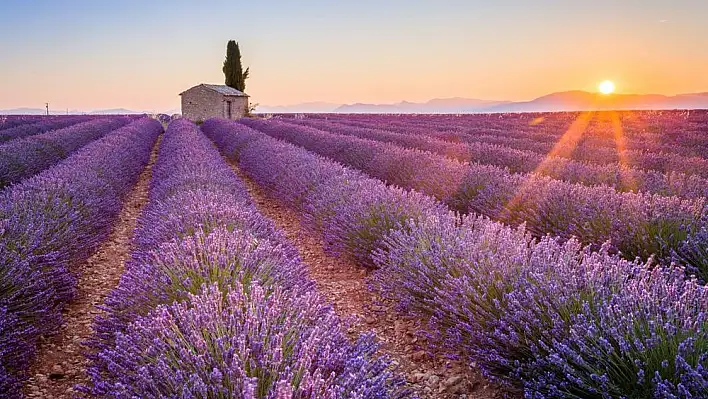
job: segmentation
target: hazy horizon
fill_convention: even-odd
[[[227,39],[240,41],[244,65],[252,68],[246,89],[253,103],[274,106],[311,102],[392,104],[401,101],[424,102],[434,98],[464,97],[488,100],[527,101],[554,92],[574,90],[595,91],[599,82],[608,78],[616,83],[618,93],[673,95],[708,91],[708,75],[701,71],[708,62],[708,28],[700,17],[708,13],[708,3],[700,1],[635,1],[562,4],[552,1],[527,2],[516,0],[491,3],[476,1],[363,1],[353,4],[307,1],[294,4],[278,1],[239,4],[216,1],[205,4],[157,1],[146,4],[134,1],[115,3],[31,1],[5,5],[0,16],[0,88],[0,109],[27,107],[40,108],[48,101],[51,109],[90,110],[113,108],[162,111],[179,108],[178,93],[198,83],[223,83],[222,65]]]

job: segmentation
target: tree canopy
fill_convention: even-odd
[[[227,49],[226,58],[224,62],[222,70],[225,76],[225,84],[242,92],[245,92],[245,82],[249,74],[249,68],[243,69],[239,44],[233,40],[229,40],[227,44]]]

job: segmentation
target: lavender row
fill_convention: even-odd
[[[35,123],[24,124],[11,128],[0,130],[0,143],[6,142],[12,140],[35,135],[62,128],[68,127],[78,123],[87,121],[92,119],[91,117],[81,116],[68,116],[66,117],[45,117],[48,119],[39,120]]]
[[[93,382],[85,391],[99,397],[132,397],[151,398],[174,397],[303,398],[403,398],[410,395],[401,388],[402,380],[391,373],[389,361],[376,355],[376,346],[369,335],[361,336],[354,344],[347,338],[345,327],[315,289],[295,249],[273,223],[258,213],[241,182],[210,141],[190,122],[179,118],[171,122],[161,144],[150,187],[150,200],[139,220],[135,235],[135,250],[118,287],[106,298],[106,316],[98,319],[92,346],[95,352],[89,372]]]
[[[533,173],[550,177],[554,179],[587,185],[607,185],[619,191],[637,191],[690,198],[708,197],[708,179],[693,175],[686,175],[673,172],[666,174],[655,171],[647,171],[625,167],[619,164],[598,165],[554,156],[546,156],[530,151],[519,150],[497,145],[477,142],[457,143],[440,140],[427,136],[407,135],[383,130],[355,127],[315,120],[293,120],[287,120],[291,123],[314,128],[330,132],[396,144],[408,148],[415,148],[459,160],[508,168],[513,173]]]
[[[708,261],[687,254],[705,245],[705,235],[701,235],[701,230],[705,230],[708,218],[705,198],[692,200],[639,193],[620,193],[609,187],[590,187],[554,180],[544,176],[513,174],[504,169],[488,165],[468,164],[426,152],[359,138],[334,134],[272,120],[245,120],[241,123],[258,129],[271,136],[285,140],[360,170],[387,183],[433,196],[448,205],[451,209],[465,213],[476,213],[514,225],[525,223],[528,230],[539,236],[548,234],[565,239],[577,237],[582,243],[600,245],[608,240],[612,252],[619,252],[628,259],[639,257],[646,259],[653,255],[666,264],[678,258],[690,267],[690,271],[708,279]]]
[[[34,352],[36,341],[39,336],[56,331],[61,321],[61,309],[74,296],[75,286],[75,265],[87,257],[107,235],[120,209],[122,200],[134,184],[149,158],[150,151],[162,129],[158,122],[148,119],[141,119],[116,131],[111,135],[88,145],[61,163],[0,193],[0,397],[16,398],[21,394],[20,384]]]
[[[324,243],[333,251],[353,256],[365,265],[377,267],[370,287],[400,304],[401,310],[428,322],[429,342],[452,356],[477,365],[492,379],[527,398],[619,397],[702,398],[708,387],[708,290],[676,269],[667,269],[648,263],[626,261],[606,251],[592,252],[573,239],[562,243],[549,237],[536,240],[522,228],[511,228],[482,217],[470,216],[461,219],[430,197],[392,187],[310,152],[233,122],[211,119],[202,124],[202,130],[257,183],[275,197],[299,211],[311,228],[322,232]]]
[[[308,223],[325,232],[324,243],[331,252],[350,255],[363,265],[374,267],[371,254],[379,245],[378,240],[388,231],[402,228],[408,220],[430,215],[448,216],[449,211],[446,206],[418,192],[385,186],[379,181],[368,177],[361,172],[349,169],[287,143],[276,140],[261,132],[237,123],[216,119],[209,119],[202,125],[202,129],[208,137],[214,141],[224,156],[239,161],[240,167],[261,186],[279,199],[305,213]],[[342,192],[350,193],[357,200],[346,204],[340,203]],[[329,184],[332,188],[331,192],[325,188]],[[300,176],[293,180],[292,175]],[[353,229],[357,233],[350,234]]]
[[[0,188],[13,184],[33,175],[57,163],[85,145],[129,123],[132,119],[125,117],[98,119],[77,124],[73,126],[21,139],[15,140],[0,146]]]
[[[704,147],[708,143],[703,136],[704,127],[701,125],[704,121],[694,124],[687,122],[676,125],[673,130],[661,131],[660,121],[654,121],[650,124],[643,123],[638,126],[632,122],[631,118],[625,118],[619,113],[588,113],[574,114],[574,119],[566,119],[558,122],[555,115],[545,115],[525,114],[512,119],[507,115],[500,120],[459,122],[453,121],[446,123],[435,124],[412,121],[408,123],[401,121],[394,121],[395,127],[423,128],[441,133],[459,133],[473,135],[488,132],[504,137],[525,138],[544,143],[555,143],[570,130],[582,126],[583,133],[576,144],[581,148],[615,150],[620,137],[625,148],[642,152],[674,152],[681,155],[696,156],[702,155],[695,147]],[[659,128],[660,132],[656,134],[647,134],[645,132]]]
[[[43,119],[47,119],[49,118],[37,115],[0,115],[0,134],[4,130],[27,124],[33,124],[39,122]]]
[[[552,143],[558,141],[568,130],[572,126],[582,122],[584,132],[581,141],[592,147],[600,146],[614,147],[619,132],[629,149],[645,151],[655,148],[676,148],[679,154],[705,156],[697,151],[698,148],[705,148],[708,144],[705,134],[708,114],[704,109],[693,111],[628,111],[572,112],[457,115],[325,115],[327,119],[356,123],[376,121],[394,127],[423,128],[429,131],[476,134],[489,132],[508,137],[523,137],[542,142]]]
[[[554,156],[598,165],[624,163],[635,168],[642,165],[647,169],[662,172],[670,172],[672,167],[677,167],[683,174],[706,165],[699,159],[706,159],[706,150],[700,146],[688,147],[665,143],[659,140],[651,145],[634,145],[621,137],[611,139],[604,145],[600,145],[594,140],[585,138],[585,130],[575,131],[574,140],[560,143],[560,137],[540,135],[532,137],[520,133],[519,127],[510,127],[506,130],[477,127],[459,128],[452,130],[436,130],[436,125],[393,125],[387,122],[369,123],[344,120],[335,120],[342,125],[379,129],[407,135],[425,136],[456,143],[482,143],[502,145],[515,149],[535,152],[543,156],[553,151]],[[692,164],[685,166],[677,165],[678,157],[690,157]],[[565,127],[562,132],[568,132]],[[553,130],[548,127],[545,131]]]
[[[535,151],[544,154],[552,152],[554,156],[599,164],[620,163],[625,166],[640,169],[654,170],[665,173],[677,172],[708,177],[708,161],[705,157],[707,147],[701,142],[694,147],[695,152],[691,157],[680,153],[669,153],[663,142],[659,141],[660,152],[648,152],[644,150],[625,149],[626,141],[621,136],[613,139],[615,147],[597,147],[590,145],[578,146],[586,133],[585,122],[581,120],[577,124],[561,132],[568,134],[561,137],[549,136],[547,140],[528,146],[528,138],[520,134],[518,126],[509,127],[507,131],[482,127],[460,128],[452,131],[436,132],[434,125],[419,124],[403,125],[395,125],[385,120],[379,121],[372,116],[372,122],[364,124],[356,124],[359,126],[376,128],[404,134],[430,136],[449,141],[459,141],[467,143],[473,143],[485,138],[479,135],[492,135],[499,139],[504,138],[512,141],[506,144],[518,149]],[[347,125],[352,123],[344,121]]]
[[[662,137],[650,142],[640,140],[641,148],[633,148],[631,139],[613,131],[605,144],[600,143],[597,138],[592,137],[592,129],[588,128],[589,121],[585,119],[578,120],[568,126],[559,127],[547,126],[533,137],[523,134],[525,125],[501,125],[494,128],[477,126],[442,126],[432,123],[401,123],[395,119],[372,115],[369,122],[344,119],[305,118],[301,121],[316,121],[334,123],[341,125],[381,130],[412,136],[422,136],[455,143],[481,143],[502,145],[518,150],[535,152],[540,155],[566,158],[597,165],[620,163],[625,167],[633,166],[627,164],[645,162],[649,167],[644,169],[657,170],[670,169],[676,162],[677,157],[687,158],[700,169],[705,164],[708,146],[693,145],[677,149],[675,145],[665,142]],[[563,134],[559,136],[552,134],[559,130]],[[690,173],[687,165],[682,171]]]

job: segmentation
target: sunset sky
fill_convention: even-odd
[[[0,109],[19,107],[41,108],[48,101],[53,109],[94,109],[123,107],[135,110],[162,111],[179,108],[179,92],[198,83],[223,83],[222,65],[227,39],[240,41],[244,64],[252,69],[246,88],[254,103],[277,105],[314,101],[342,103],[416,101],[455,96],[496,100],[527,100],[556,91],[580,89],[594,91],[605,78],[614,81],[619,93],[652,93],[671,94],[708,91],[708,0],[606,0],[424,1],[362,0],[354,1],[16,1],[0,0]]]

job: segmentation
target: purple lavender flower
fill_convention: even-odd
[[[89,144],[59,164],[0,193],[0,366],[4,375],[2,381],[21,381],[32,354],[38,335],[54,332],[60,323],[61,308],[74,295],[75,275],[81,270],[69,270],[85,259],[108,234],[112,223],[120,210],[120,202],[129,191],[148,162],[151,149],[162,130],[158,122],[142,119],[117,130],[113,134]]]
[[[369,398],[404,397],[400,390],[400,381],[393,381],[385,363],[376,360],[362,361],[366,357],[371,357],[375,348],[368,337],[354,346],[350,344],[331,308],[322,305],[323,299],[312,293],[301,296],[290,296],[278,288],[266,291],[254,282],[248,288],[236,282],[224,292],[214,285],[197,294],[188,294],[186,300],[157,308],[148,315],[131,323],[127,331],[117,335],[115,348],[97,355],[110,362],[110,367],[95,386],[95,393],[103,397],[138,397],[149,398],[172,397],[289,398]]]
[[[690,198],[708,197],[708,180],[699,176],[674,172],[664,173],[652,170],[647,171],[625,166],[618,163],[599,165],[584,161],[578,161],[557,156],[548,157],[545,152],[541,153],[520,149],[512,148],[494,143],[488,143],[476,141],[456,142],[446,141],[427,134],[411,134],[407,131],[402,133],[380,129],[368,128],[314,119],[282,119],[289,123],[311,127],[337,134],[357,137],[395,144],[408,148],[428,151],[461,161],[504,167],[515,173],[534,173],[565,181],[587,185],[608,185],[620,191],[641,191],[669,196],[674,195]]]
[[[87,116],[62,116],[40,117],[34,116],[34,117],[7,119],[4,123],[0,124],[0,144],[12,140],[35,135],[40,134],[54,130],[60,129],[98,118]],[[104,121],[107,119],[104,116]]]
[[[705,349],[708,342],[708,290],[694,279],[686,277],[682,267],[669,268],[640,260],[628,261],[616,255],[613,242],[587,247],[571,237],[536,237],[521,224],[514,228],[472,214],[459,221],[454,214],[438,209],[433,202],[422,201],[413,217],[399,219],[388,228],[373,229],[387,213],[395,215],[397,203],[408,204],[405,193],[300,148],[263,136],[259,138],[251,130],[232,122],[210,119],[202,128],[220,147],[232,149],[242,169],[267,191],[298,209],[313,228],[322,233],[328,245],[349,245],[347,252],[378,267],[371,283],[374,290],[399,303],[401,310],[429,322],[430,341],[451,356],[474,362],[490,377],[511,390],[532,398],[597,397],[669,397],[696,398],[704,396],[708,370]],[[648,222],[624,229],[632,243],[647,235],[665,237],[653,243],[659,250],[669,237],[679,244],[682,236],[672,234],[670,220],[680,220],[682,212],[701,212],[700,207],[674,208],[675,200],[652,196],[649,204],[623,205]],[[584,208],[604,217],[597,217],[597,225],[575,224],[578,232],[600,228],[612,233],[617,215],[601,208],[614,206],[601,201],[604,191],[598,190],[597,204],[585,203]],[[555,204],[569,203],[569,192],[539,208],[551,213]],[[535,219],[553,225],[552,214]],[[579,195],[590,188],[577,186],[572,195]],[[327,154],[337,154],[337,148],[326,148]],[[557,183],[546,180],[547,189]],[[306,144],[308,137],[296,139]],[[572,219],[555,223],[570,224]]]
[[[95,119],[64,128],[22,139],[15,140],[0,146],[0,188],[27,178],[57,163],[85,145],[129,123],[131,119],[123,117],[116,118]]]
[[[315,129],[271,120],[267,121],[246,119],[240,122],[274,137],[290,142],[364,172],[387,183],[433,196],[457,211],[465,213],[475,212],[509,224],[525,223],[528,229],[540,237],[548,234],[565,239],[576,237],[586,244],[593,244],[597,248],[608,239],[612,245],[611,249],[629,259],[639,257],[646,259],[653,255],[663,263],[669,264],[674,251],[686,244],[708,219],[706,198],[687,199],[640,193],[620,193],[610,187],[573,184],[533,174],[515,174],[495,166],[463,163],[423,151],[402,148],[392,144],[330,133]],[[213,130],[218,123],[229,124],[229,122],[219,121],[205,126],[205,131]]]
[[[295,249],[272,223],[257,212],[243,185],[209,140],[191,123],[184,119],[171,122],[161,144],[150,187],[150,201],[137,223],[134,253],[118,286],[109,296],[104,307],[108,314],[98,319],[95,326],[97,333],[89,343],[93,349],[89,371],[92,383],[82,391],[102,397],[172,397],[309,398],[408,398],[410,394],[403,386],[403,380],[394,374],[389,359],[377,356],[373,337],[365,334],[354,343],[345,335],[346,327],[317,293]]]
[[[386,240],[387,246],[374,257],[380,268],[373,280],[373,289],[400,303],[403,310],[429,320],[431,335],[443,350],[462,354],[482,368],[488,376],[530,397],[610,397],[652,396],[658,388],[649,378],[657,371],[663,376],[665,389],[680,390],[681,380],[695,385],[707,376],[676,371],[677,354],[687,341],[696,340],[702,344],[690,350],[688,369],[705,369],[704,345],[708,343],[707,322],[708,291],[694,280],[685,279],[683,271],[623,260],[607,253],[606,246],[601,252],[591,252],[573,240],[561,243],[549,238],[536,241],[522,229],[512,230],[485,219],[467,218],[460,228],[434,220],[391,235]],[[693,390],[690,395],[678,397],[700,397],[700,390]]]

